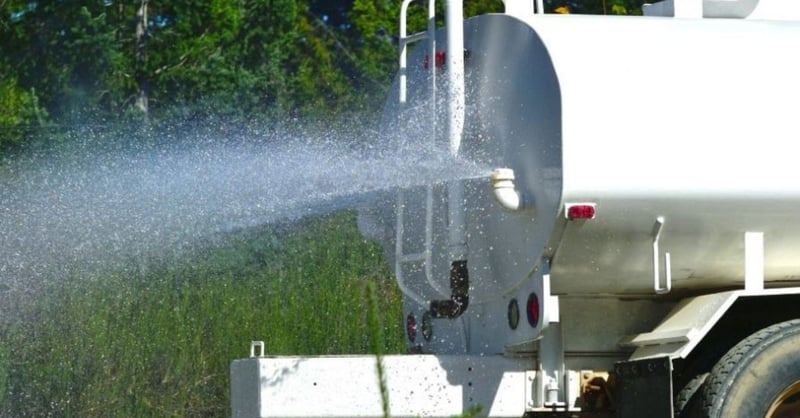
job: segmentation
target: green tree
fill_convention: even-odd
[[[97,113],[99,109],[106,111],[121,99],[119,78],[124,74],[124,62],[117,50],[114,30],[107,18],[110,7],[104,3],[91,1],[34,3],[19,1],[11,1],[5,6],[11,17],[6,17],[3,36],[0,45],[14,65],[14,73],[20,85],[26,90],[35,89],[43,104],[55,118],[66,117],[87,112]]]
[[[297,31],[296,48],[288,59],[289,69],[293,76],[292,90],[295,96],[295,112],[305,115],[312,114],[315,109],[328,109],[334,114],[351,104],[348,95],[350,88],[348,77],[342,70],[343,57],[349,50],[345,37],[340,35],[342,31],[325,23],[324,16],[319,15],[307,4],[301,4],[295,25]]]
[[[197,117],[206,115],[213,110],[220,113],[229,113],[238,108],[236,97],[229,94],[238,90],[240,79],[246,79],[237,67],[235,54],[237,49],[234,44],[243,14],[242,3],[236,1],[216,0],[205,2],[187,0],[152,4],[149,11],[153,21],[150,25],[147,46],[147,57],[143,75],[148,81],[151,92],[150,100],[159,108],[166,111],[174,106],[188,113],[182,116]],[[204,104],[206,109],[199,111]]]
[[[570,13],[608,15],[641,15],[644,1],[640,0],[576,0],[572,1],[566,0],[545,0],[545,7],[546,11],[551,12],[558,8],[566,8]]]
[[[396,70],[399,1],[385,0],[176,0],[168,2],[107,0],[87,0],[32,2],[25,0],[5,0],[0,3],[0,49],[7,64],[2,73],[3,111],[6,125],[18,125],[31,118],[29,109],[46,109],[53,122],[69,124],[87,119],[115,121],[125,116],[145,114],[158,123],[180,118],[196,121],[217,117],[244,119],[279,117],[283,115],[335,115],[380,107]],[[549,10],[564,5],[572,12],[609,13],[635,13],[640,10],[640,0],[551,0],[546,3]],[[465,16],[503,10],[501,0],[464,0]],[[411,32],[426,29],[426,1],[412,2],[408,21]],[[437,11],[437,23],[442,26],[444,14],[442,9]]]
[[[38,100],[33,91],[24,91],[18,84],[16,78],[7,75],[7,66],[0,65],[0,152],[10,147],[20,145],[24,140],[25,135],[36,126],[44,125],[46,114],[38,105]]]
[[[353,41],[355,53],[354,62],[356,70],[360,72],[363,81],[358,85],[362,91],[367,92],[375,91],[374,97],[381,97],[385,95],[397,66],[397,48],[393,38],[397,36],[399,10],[397,6],[384,0],[355,0],[349,15],[356,35]]]
[[[251,93],[248,103],[249,108],[256,112],[265,112],[275,116],[279,116],[294,106],[294,99],[291,91],[292,75],[287,69],[288,62],[292,54],[298,35],[295,24],[298,18],[298,3],[293,0],[249,0],[245,5],[245,12],[241,30],[236,41],[240,49],[240,65],[250,71],[251,79],[247,86]],[[280,9],[283,13],[273,13]]]

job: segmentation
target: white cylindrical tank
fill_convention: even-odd
[[[501,147],[522,150],[528,147],[553,148],[560,141],[562,178],[560,207],[569,202],[593,202],[598,206],[595,220],[566,222],[563,212],[554,220],[538,217],[532,222],[554,222],[549,248],[541,252],[552,258],[553,290],[560,293],[653,293],[652,244],[656,219],[665,219],[659,246],[671,255],[674,286],[680,288],[740,285],[744,274],[744,233],[751,230],[765,234],[765,280],[779,282],[800,279],[800,181],[795,169],[800,131],[796,105],[800,97],[800,55],[793,52],[800,43],[800,27],[797,23],[730,20],[683,20],[655,18],[572,17],[535,17],[524,23],[537,35],[529,54],[540,55],[543,47],[551,60],[530,67],[528,79],[517,73],[508,81],[532,96],[543,92],[531,79],[553,70],[558,84],[557,97],[543,99],[515,92],[510,100],[494,100],[493,118],[506,119],[507,133]],[[517,62],[519,51],[509,50],[514,41],[504,42],[488,61],[483,77],[503,79],[502,73]],[[507,17],[489,16],[474,24],[490,39],[518,24]],[[548,139],[540,138],[534,126],[548,123],[560,116],[560,129]],[[531,159],[518,160],[517,154],[504,156],[515,170],[534,172],[543,167],[531,167]],[[536,109],[542,100],[561,108],[527,112],[518,109]],[[517,181],[519,189],[534,188],[524,180]],[[542,182],[529,177],[528,183]]]
[[[470,255],[471,303],[501,299],[510,294],[549,260],[552,291],[558,294],[653,295],[653,241],[657,218],[664,220],[659,237],[659,251],[671,253],[672,290],[742,286],[744,274],[744,232],[764,232],[765,278],[771,284],[800,280],[800,178],[794,167],[800,145],[800,119],[795,105],[800,99],[800,55],[795,52],[800,42],[800,23],[723,19],[679,19],[650,17],[532,16],[524,21],[505,15],[485,15],[465,22],[467,116],[461,156],[484,162],[489,168],[512,168],[517,189],[534,203],[529,211],[509,211],[493,200],[488,178],[466,182],[468,244]],[[410,103],[427,95],[421,47],[409,56]],[[567,221],[563,207],[575,201],[594,203],[595,219]],[[434,256],[434,276],[443,278],[441,288],[446,288],[447,266],[444,257]],[[407,109],[413,122],[427,106]],[[436,228],[433,243],[446,232]],[[445,45],[440,32],[436,44]],[[390,105],[386,111],[403,113]]]

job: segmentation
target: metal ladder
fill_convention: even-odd
[[[403,293],[422,306],[426,306],[429,302],[408,286],[403,270],[403,265],[423,262],[426,280],[430,286],[443,295],[447,295],[448,291],[444,289],[433,280],[432,267],[433,215],[433,185],[427,185],[425,190],[426,200],[425,230],[424,247],[421,252],[411,253],[404,253],[403,243],[405,234],[405,210],[407,202],[406,194],[402,189],[398,191],[396,206],[396,234],[395,257],[395,273],[398,285]],[[408,7],[413,0],[403,0],[401,6],[399,30],[399,45],[400,49],[399,64],[399,102],[402,107],[407,103],[407,51],[410,44],[427,39],[429,49],[428,53],[430,77],[430,127],[431,141],[435,140],[436,130],[436,83],[435,0],[428,0],[428,25],[426,31],[407,35],[407,15]]]
[[[406,264],[423,262],[424,266],[425,275],[429,284],[434,285],[432,278],[432,234],[433,212],[433,187],[429,185],[426,188],[426,206],[424,247],[421,252],[409,253],[404,252],[403,246],[405,231],[405,226],[404,222],[405,218],[406,194],[402,189],[398,191],[396,206],[396,227],[395,260],[395,273],[398,285],[405,295],[409,297],[422,306],[426,306],[429,302],[415,291],[408,287],[403,269]]]
[[[431,110],[435,110],[435,81],[436,71],[435,58],[436,54],[435,25],[435,0],[428,0],[428,14],[427,19],[428,23],[426,31],[416,33],[409,35],[407,33],[407,13],[409,5],[413,0],[403,0],[401,7],[399,27],[399,39],[398,41],[400,50],[399,63],[399,102],[402,106],[407,100],[407,53],[409,45],[416,42],[427,39],[429,49],[428,53],[431,75]]]

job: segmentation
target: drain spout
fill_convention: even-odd
[[[532,201],[516,189],[514,182],[515,178],[513,170],[508,168],[498,168],[493,171],[491,175],[492,188],[495,199],[503,208],[513,211],[528,210],[533,208]]]
[[[467,309],[469,302],[469,276],[466,260],[456,260],[451,263],[450,276],[451,297],[447,300],[435,300],[430,302],[430,313],[435,318],[448,318],[452,319],[460,317]]]

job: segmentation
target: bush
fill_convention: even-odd
[[[26,91],[19,87],[15,78],[4,77],[0,66],[0,150],[19,145],[23,141],[26,134],[31,128],[44,122],[46,114],[38,107],[38,100],[34,90]]]

